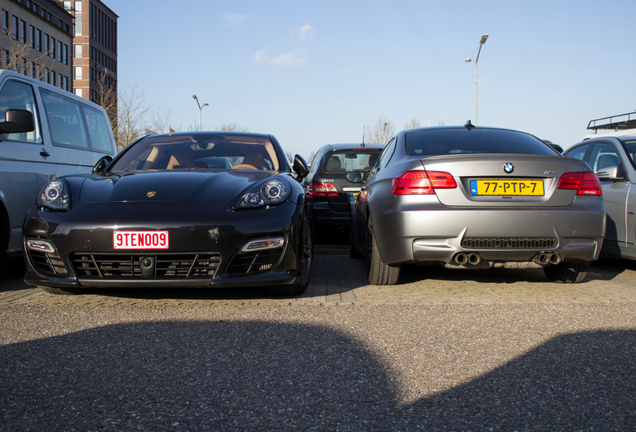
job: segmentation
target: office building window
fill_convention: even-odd
[[[55,59],[56,57],[56,41],[54,37],[51,37],[50,40],[50,56]]]
[[[42,33],[40,29],[36,29],[36,33],[35,44],[36,44],[35,49],[40,52],[42,51]]]
[[[69,91],[69,80],[67,76],[64,76],[64,81],[63,88],[67,91]]]
[[[75,94],[80,97],[83,97],[83,89],[79,88],[77,89],[75,89]]]
[[[26,43],[27,42],[26,37],[27,37],[26,26],[26,22],[22,20],[20,22],[20,39],[22,43]]]
[[[31,25],[29,27],[29,32],[30,44],[31,48],[35,49],[35,27]]]
[[[82,6],[82,2],[80,1],[75,1],[75,36],[82,36],[82,27],[83,21]]]
[[[68,65],[68,49],[69,49],[68,45],[64,44],[63,49],[63,63],[66,65]]]
[[[9,15],[8,11],[4,10],[2,10],[2,34],[7,35],[8,33],[9,19]]]
[[[75,46],[74,44],[75,50],[75,58],[82,58],[83,56],[83,46],[80,44],[76,44]]]
[[[63,62],[63,45],[61,41],[58,41],[57,44],[57,58],[59,62]]]
[[[83,78],[83,68],[79,66],[76,66],[75,69],[75,79],[78,80],[82,80]]]
[[[44,53],[47,55],[49,55],[50,51],[49,52],[50,46],[50,37],[49,35],[45,33],[44,36],[44,47],[43,45]]]
[[[18,21],[19,23],[18,16],[17,18],[14,14],[12,17],[12,29],[11,27],[12,36],[14,40],[18,40],[19,38],[19,26]]]

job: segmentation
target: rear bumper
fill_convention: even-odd
[[[502,210],[404,211],[372,214],[373,228],[381,258],[386,264],[396,264],[412,262],[431,262],[452,263],[455,255],[459,253],[478,253],[482,261],[497,262],[515,262],[532,261],[540,252],[556,252],[566,261],[592,261],[599,258],[605,232],[605,213],[601,204],[600,208],[571,210]],[[475,242],[462,243],[466,238],[485,239],[486,246],[475,246]],[[502,245],[490,240],[503,239]],[[537,239],[551,239],[544,244]]]

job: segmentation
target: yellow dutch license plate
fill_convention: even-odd
[[[470,180],[470,191],[471,195],[482,196],[503,195],[510,196],[544,196],[543,180],[537,180],[502,179],[490,179],[488,180]]]

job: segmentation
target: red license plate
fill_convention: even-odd
[[[169,231],[113,231],[113,249],[169,249]]]

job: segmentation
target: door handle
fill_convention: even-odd
[[[43,148],[40,153],[41,156],[44,157],[48,157],[51,155]]]

